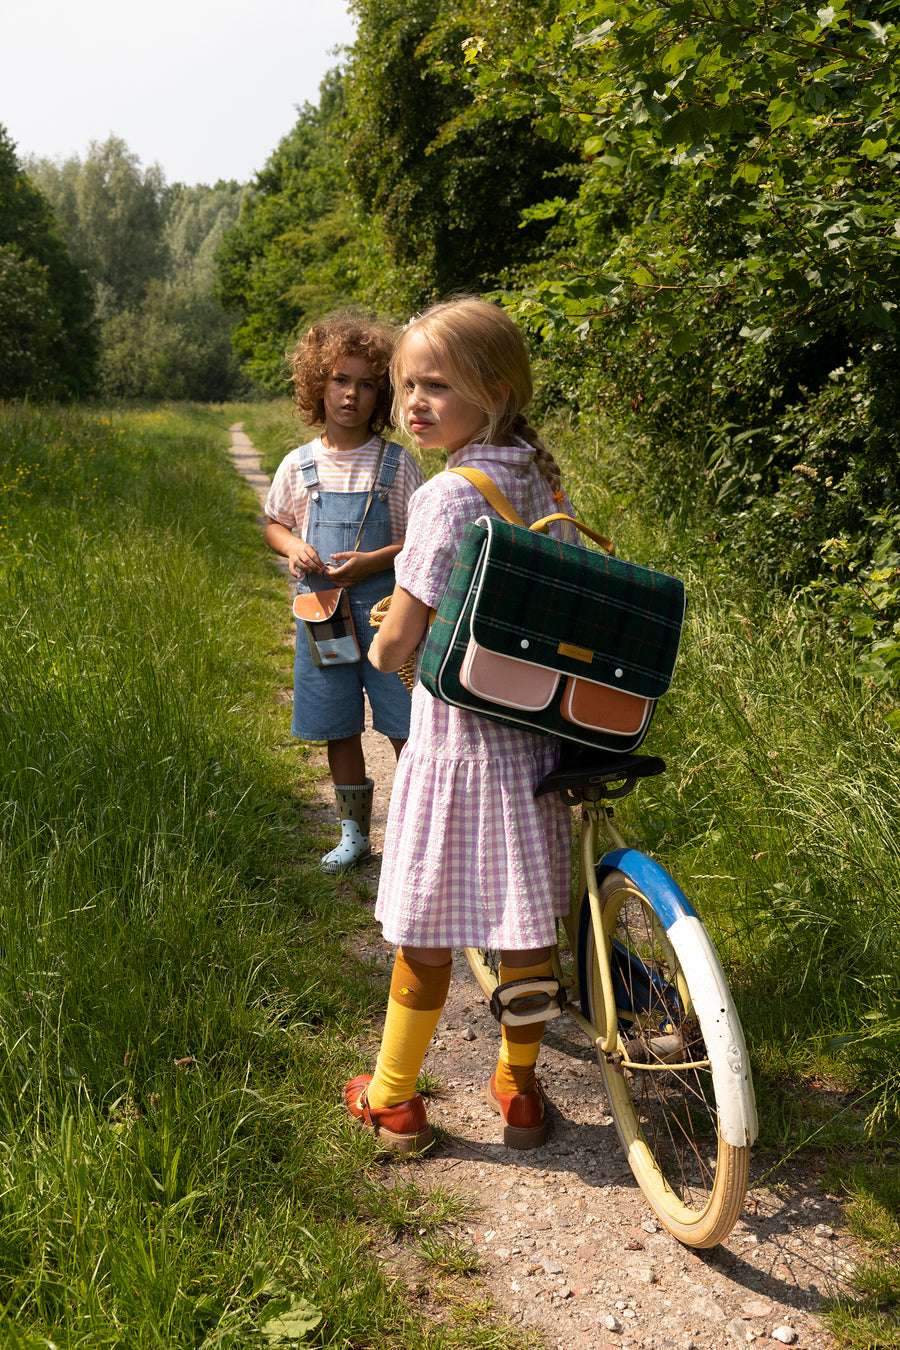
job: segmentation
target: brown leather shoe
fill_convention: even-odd
[[[544,1143],[548,1136],[550,1128],[546,1113],[545,1097],[540,1082],[535,1079],[535,1092],[516,1094],[499,1094],[495,1088],[495,1077],[493,1074],[485,1090],[485,1096],[490,1106],[502,1116],[504,1122],[503,1141],[509,1148],[528,1149],[537,1147]]]
[[[401,1153],[409,1153],[423,1149],[432,1142],[432,1133],[426,1114],[424,1099],[418,1092],[409,1100],[394,1106],[378,1110],[368,1107],[367,1090],[373,1075],[360,1073],[346,1084],[343,1094],[345,1104],[351,1116],[365,1128],[370,1129],[385,1146]]]

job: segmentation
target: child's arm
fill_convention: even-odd
[[[300,579],[309,572],[325,572],[325,566],[315,549],[305,541],[294,536],[288,528],[270,517],[267,517],[264,532],[265,541],[271,549],[287,558],[289,571],[296,578]]]
[[[328,576],[340,587],[350,586],[376,572],[392,569],[395,558],[403,547],[402,543],[392,544],[371,552],[338,552],[331,555],[330,561],[339,565],[328,567]]]
[[[398,585],[393,591],[389,610],[369,648],[368,659],[375,668],[384,673],[396,672],[416,650],[427,629],[430,611],[428,606]]]

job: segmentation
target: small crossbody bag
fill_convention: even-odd
[[[313,665],[320,667],[359,663],[361,657],[360,650],[354,627],[347,588],[335,588],[326,574],[308,573],[306,579],[310,593],[297,592],[293,602],[293,612],[298,621],[303,622]],[[352,551],[356,552],[361,541],[364,527],[379,481],[387,441],[382,438],[372,484]]]

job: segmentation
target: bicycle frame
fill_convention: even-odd
[[[654,1038],[655,1062],[635,1062],[617,1050],[619,1010],[616,1001],[611,957],[612,945],[605,937],[601,915],[597,871],[606,861],[611,866],[621,864],[622,855],[631,852],[615,823],[612,806],[585,799],[582,805],[582,827],[578,896],[584,895],[586,884],[603,997],[605,1031],[598,1031],[576,1004],[580,999],[577,959],[575,963],[573,997],[566,1000],[562,1007],[593,1044],[596,1052],[603,1055],[619,1069],[633,1069],[645,1072],[673,1072],[710,1066],[710,1060],[693,1060],[689,1063],[679,1063],[675,1046],[667,1047],[665,1037]],[[572,955],[577,958],[578,942],[576,919],[571,910],[563,922]],[[598,859],[601,825],[616,849]],[[554,975],[564,984],[557,946],[553,951]],[[667,946],[665,935],[660,931],[659,940]]]
[[[598,859],[601,824],[616,848],[624,850],[627,846],[613,819],[613,809],[599,801],[585,800],[582,805],[582,829],[577,897],[581,898],[587,885],[591,917],[599,959],[605,1011],[606,1032],[601,1034],[583,1014],[577,1004],[580,999],[577,956],[578,950],[577,913],[571,909],[563,922],[574,964],[574,982],[573,997],[566,1000],[564,1010],[587,1036],[597,1051],[607,1054],[615,1053],[617,1041],[617,1020],[610,955],[610,946],[604,936],[599,903],[599,890],[596,873]],[[564,984],[557,946],[553,951],[554,975]]]

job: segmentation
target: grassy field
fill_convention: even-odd
[[[431,1285],[437,1319],[385,1276],[374,1250],[386,1232],[414,1231],[437,1260],[460,1209],[448,1194],[384,1189],[373,1169],[373,1145],[342,1117],[336,1088],[365,1062],[360,1050],[384,993],[358,977],[344,944],[366,918],[350,886],[319,874],[320,841],[299,814],[316,771],[292,738],[274,694],[290,682],[283,578],[274,572],[256,526],[257,503],[226,462],[227,425],[243,419],[269,470],[302,435],[283,404],[114,411],[0,408],[0,546],[2,623],[0,865],[0,1049],[0,1344],[14,1346],[241,1347],[309,1340],[325,1346],[522,1347],[522,1332],[493,1315],[486,1292],[438,1273]],[[688,583],[689,619],[677,680],[657,716],[647,748],[668,758],[670,773],[627,803],[627,828],[685,883],[713,931],[734,980],[753,1055],[767,1157],[817,1157],[852,1198],[850,1217],[873,1254],[858,1276],[861,1305],[832,1310],[845,1345],[899,1345],[891,1313],[898,1296],[894,1110],[897,1098],[898,882],[896,740],[874,693],[849,678],[847,654],[829,647],[820,624],[726,565],[698,522],[649,520],[623,450],[611,457],[561,425],[555,439],[578,514],[615,537],[620,554],[678,571]]]
[[[312,776],[273,696],[290,678],[283,579],[270,568],[255,522],[256,502],[226,462],[228,411],[164,409],[110,413],[5,408],[0,416],[2,606],[0,966],[0,1343],[6,1346],[208,1347],[286,1343],[308,1329],[321,1345],[503,1345],[503,1325],[478,1329],[449,1295],[443,1322],[424,1327],[414,1299],[401,1298],[370,1252],[377,1235],[404,1223],[399,1204],[374,1183],[372,1142],[342,1116],[337,1087],[360,1068],[366,1018],[384,995],[357,976],[342,946],[363,919],[351,891],[318,873],[321,842],[297,815]],[[427,1204],[405,1203],[418,1229],[434,1236],[454,1213],[453,1202],[437,1194]]]

